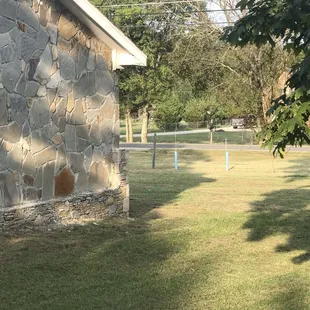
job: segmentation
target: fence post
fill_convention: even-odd
[[[153,150],[153,157],[152,164],[152,168],[155,169],[156,159],[156,145],[157,135],[158,134],[154,133],[154,137]]]

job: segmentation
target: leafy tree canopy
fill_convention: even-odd
[[[283,158],[287,145],[300,146],[306,143],[310,143],[310,51],[310,0],[241,0],[238,4],[239,9],[246,11],[246,15],[235,23],[234,27],[228,27],[224,34],[223,38],[235,46],[244,46],[250,43],[259,46],[268,43],[273,47],[280,43],[287,51],[293,51],[298,58],[297,64],[293,66],[290,76],[287,82],[284,94],[274,101],[274,106],[267,112],[272,120],[263,131],[262,136],[264,140],[264,146],[268,146],[271,150],[276,144],[274,154],[280,153]]]

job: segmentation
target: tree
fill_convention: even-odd
[[[204,97],[191,99],[187,104],[184,115],[184,119],[189,122],[207,122],[210,130],[210,144],[214,143],[213,142],[214,122],[215,118],[223,116],[225,114],[224,107],[222,103],[218,101],[217,96],[213,95],[209,95]]]
[[[287,145],[297,146],[301,146],[306,143],[310,144],[310,94],[309,90],[310,80],[310,46],[309,26],[310,0],[262,0],[258,1],[250,0],[243,0],[238,3],[238,7],[242,10],[246,10],[247,14],[242,18],[232,27],[227,28],[223,37],[227,41],[234,45],[241,46],[252,44],[259,46],[267,43],[274,47],[280,43],[286,51],[293,51],[297,57],[296,62],[291,71],[282,95],[273,101],[273,105],[268,112],[271,121],[262,132],[263,144],[271,149],[276,145],[274,152],[275,156],[278,152],[282,158],[284,156]],[[294,90],[288,93],[288,89]]]
[[[148,57],[148,62],[147,67],[126,67],[123,71],[120,77],[120,89],[121,93],[120,100],[121,104],[126,105],[128,128],[130,132],[131,125],[131,119],[130,115],[133,110],[139,110],[142,119],[141,142],[147,142],[148,124],[150,112],[156,106],[163,101],[163,97],[170,92],[174,83],[173,79],[175,75],[170,71],[166,55],[172,51],[175,35],[180,31],[178,28],[171,26],[171,22],[179,22],[184,18],[175,13],[181,8],[166,5],[152,6],[125,5],[129,4],[141,3],[137,0],[121,0],[116,3],[126,6],[103,8],[103,13],[119,27]],[[104,4],[108,6],[110,2],[106,0],[92,0],[94,4],[100,5]]]

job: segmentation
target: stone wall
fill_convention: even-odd
[[[12,206],[22,214],[20,207],[32,205],[35,211],[41,203],[40,210],[50,206],[53,210],[57,209],[44,203],[53,200],[62,201],[67,197],[94,195],[96,201],[107,203],[105,197],[115,197],[116,193],[122,191],[119,145],[119,114],[117,76],[112,71],[112,51],[102,42],[95,37],[71,14],[57,1],[0,0],[0,211],[3,217],[12,217]],[[111,208],[108,202],[110,214],[118,212],[117,208]]]

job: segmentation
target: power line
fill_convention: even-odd
[[[196,10],[185,12],[187,11],[181,12],[162,12],[154,13],[156,12],[146,13],[129,13],[113,14],[113,16],[153,16],[170,15],[178,15],[198,13],[207,13],[226,12],[234,12],[241,11],[238,9],[215,9],[213,10]]]
[[[191,27],[203,25],[230,25],[235,23],[233,22],[204,22],[198,23],[200,22],[194,22],[194,23],[187,24],[189,23],[166,23],[163,25],[168,26],[180,26]],[[151,24],[147,25],[143,24],[145,25],[126,25],[121,28],[146,28],[150,27],[151,29]],[[158,25],[161,26],[162,24]]]
[[[177,1],[166,1],[154,2],[140,3],[124,4],[120,4],[106,5],[96,6],[99,8],[108,8],[123,7],[142,6],[153,5],[157,5],[176,4],[182,3],[201,2],[207,2],[204,0],[179,0]]]

